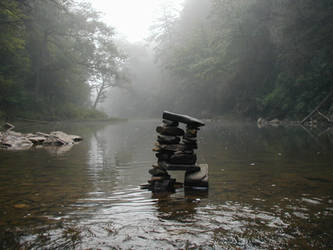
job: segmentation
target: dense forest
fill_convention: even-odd
[[[0,0],[0,116],[7,117],[18,117],[42,120],[84,118],[97,118],[103,116],[102,112],[97,112],[94,108],[102,101],[109,87],[119,84],[121,77],[121,67],[125,58],[118,50],[114,43],[113,38],[114,30],[99,20],[99,14],[86,3],[78,3],[68,0]]]
[[[156,25],[154,40],[156,44],[155,49],[158,59],[163,66],[179,78],[173,87],[175,92],[181,92],[183,98],[179,101],[181,106],[185,106],[192,112],[199,110],[206,114],[222,114],[228,112],[234,112],[255,117],[262,115],[267,117],[290,118],[299,118],[311,111],[333,88],[333,2],[329,0],[299,0],[295,1],[281,0],[215,0],[211,1],[187,0],[180,16],[175,18],[171,11],[167,10]],[[332,101],[322,108],[327,112],[332,112]]]
[[[95,117],[97,104],[109,97],[101,108],[119,116],[137,115],[142,116],[155,116],[165,109],[206,117],[233,113],[255,118],[260,116],[295,119],[301,119],[312,110],[333,90],[333,2],[329,0],[206,0],[185,0],[183,8],[180,12],[169,6],[164,6],[160,16],[152,26],[148,45],[115,42],[113,29],[101,22],[98,13],[87,4],[64,0],[0,0],[0,115],[35,116],[60,119]],[[324,114],[333,115],[332,97],[321,109]],[[108,91],[113,86],[123,87],[117,90]]]

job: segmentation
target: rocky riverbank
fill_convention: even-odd
[[[70,135],[65,133],[61,131],[55,131],[48,133],[39,132],[33,133],[29,133],[25,134],[20,132],[13,131],[14,127],[12,124],[6,123],[4,127],[6,130],[0,133],[0,149],[5,150],[26,150],[31,148],[35,146],[43,147],[44,146],[58,146],[56,147],[73,145],[74,143],[82,141],[83,139],[82,137],[75,135]]]

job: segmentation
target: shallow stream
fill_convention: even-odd
[[[155,127],[159,124],[159,120],[134,120],[114,124],[92,123],[59,123],[39,125],[33,124],[16,124],[16,130],[22,132],[46,132],[58,130],[83,136],[86,140],[70,148],[48,149],[39,148],[18,152],[0,151],[0,248],[67,249],[192,249],[228,249],[232,248],[249,249],[296,248],[333,248],[333,132],[317,129],[308,131],[300,127],[290,128],[257,128],[256,124],[235,122],[223,120],[209,120],[199,133],[199,163],[209,163],[209,192],[179,189],[174,194],[153,194],[149,191],[140,189],[139,184],[146,183],[149,178],[148,170],[155,161],[154,154],[151,150],[156,139]],[[171,172],[182,183],[184,172]]]

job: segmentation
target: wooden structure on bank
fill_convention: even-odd
[[[205,125],[203,122],[193,117],[164,111],[162,118],[162,124],[157,127],[155,131],[159,134],[157,137],[157,141],[153,149],[157,158],[157,163],[153,165],[149,172],[152,176],[148,183],[141,186],[143,188],[151,189],[154,192],[173,192],[177,187],[181,187],[183,184],[175,182],[177,181],[169,175],[168,170],[177,171],[185,171],[184,184],[185,187],[201,187],[208,188],[208,164],[196,164],[197,158],[195,151],[198,147],[197,140],[197,134],[200,129],[200,127]],[[179,123],[184,123],[186,126],[185,130],[179,127]]]

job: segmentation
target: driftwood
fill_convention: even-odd
[[[316,107],[316,108],[307,115],[301,122],[301,124],[303,124],[314,115],[317,113],[322,116],[324,116],[325,119],[329,121],[328,122],[332,123],[333,121],[331,120],[326,116],[322,114],[321,114],[319,110],[321,106],[325,104],[329,99],[329,98],[333,96],[333,89]]]

